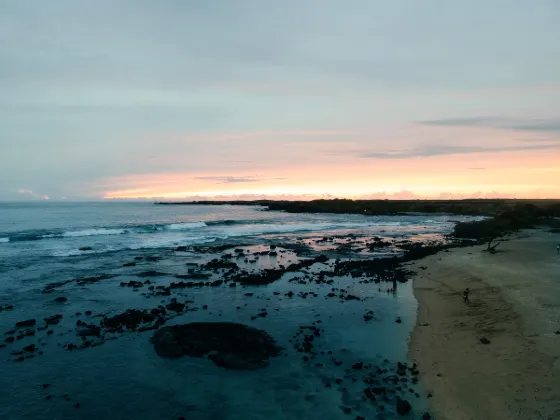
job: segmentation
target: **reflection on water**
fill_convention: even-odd
[[[253,372],[226,371],[203,359],[184,358],[177,360],[166,360],[156,356],[149,342],[150,332],[127,335],[95,348],[69,352],[56,347],[70,340],[71,336],[53,337],[44,347],[45,354],[21,363],[3,363],[0,385],[11,392],[0,394],[0,418],[25,419],[75,418],[78,414],[84,418],[102,417],[108,419],[137,418],[143,419],[184,417],[190,419],[264,419],[348,418],[341,408],[346,406],[370,419],[377,411],[376,406],[362,399],[364,384],[345,377],[345,369],[359,361],[382,366],[385,358],[395,363],[406,359],[408,335],[415,321],[416,306],[410,283],[399,285],[397,295],[389,294],[377,284],[358,284],[356,279],[338,278],[333,285],[300,284],[290,283],[287,277],[266,287],[236,288],[204,288],[188,290],[183,296],[196,302],[196,306],[208,305],[208,311],[191,312],[173,319],[170,323],[219,320],[240,322],[266,330],[286,349],[285,355],[273,360],[268,368]],[[64,314],[64,321],[56,333],[69,330],[77,318],[73,313],[90,309],[93,313],[120,312],[125,308],[154,307],[158,302],[117,286],[123,278],[104,281],[87,287],[70,287],[64,292],[71,302],[62,309],[52,303],[53,296],[35,292],[16,300],[16,307],[26,306],[26,312],[14,310],[2,318],[2,330],[8,329],[15,321],[27,317],[42,317],[55,312]],[[320,320],[325,333],[315,343],[319,354],[313,363],[305,362],[290,341],[303,323],[308,325]],[[364,301],[345,301],[325,297],[332,289],[343,287]],[[176,259],[157,263],[170,272],[178,266]],[[250,317],[266,307],[269,316],[251,321]],[[373,309],[375,319],[365,323],[362,315]],[[298,298],[298,292],[315,292],[319,297]],[[418,413],[426,404],[421,397],[414,406]],[[343,378],[343,383],[327,388],[325,382],[334,383],[335,378]],[[332,356],[344,362],[342,366],[334,366]],[[396,316],[403,318],[403,324],[394,323]],[[289,291],[295,292],[292,299],[284,295]],[[41,388],[44,382],[52,385],[46,389]],[[69,394],[70,401],[63,399],[63,394]],[[249,288],[255,295],[245,296]],[[162,284],[170,279],[157,278]]]
[[[396,293],[387,293],[388,284],[360,283],[359,278],[335,277],[332,284],[289,281],[304,277],[306,273],[286,273],[281,279],[267,286],[249,287],[205,287],[174,290],[171,297],[142,295],[146,290],[119,286],[121,282],[139,281],[138,272],[154,270],[165,274],[149,278],[153,285],[167,285],[188,270],[187,263],[203,263],[243,246],[246,256],[233,259],[242,269],[255,270],[285,266],[298,261],[297,250],[302,256],[324,251],[332,260],[306,270],[308,279],[321,270],[331,270],[334,258],[371,258],[400,252],[394,245],[395,240],[427,241],[441,239],[451,225],[444,217],[429,225],[421,225],[422,217],[416,216],[405,224],[387,223],[385,227],[340,228],[324,231],[237,236],[215,242],[211,245],[230,245],[231,249],[189,249],[185,252],[175,252],[172,248],[124,249],[113,252],[78,252],[73,257],[56,257],[44,252],[50,245],[47,239],[0,244],[0,305],[13,304],[14,310],[0,312],[0,332],[4,335],[18,321],[60,314],[64,317],[49,336],[44,330],[0,349],[0,411],[0,419],[176,419],[182,416],[187,419],[352,419],[359,415],[374,420],[384,404],[383,419],[396,418],[394,399],[387,403],[373,403],[364,397],[364,371],[355,371],[350,367],[359,361],[390,370],[400,361],[406,361],[408,338],[415,321],[417,307],[409,283],[399,284]],[[204,359],[187,358],[168,360],[157,357],[149,341],[152,332],[127,333],[98,347],[75,351],[64,351],[63,344],[76,343],[76,321],[98,322],[100,314],[118,314],[130,308],[149,309],[168,302],[172,296],[193,301],[191,307],[199,309],[173,318],[167,324],[218,320],[238,322],[267,330],[286,351],[263,369],[251,372],[225,370]],[[317,356],[307,361],[294,347],[294,338],[300,327],[314,323],[325,331],[314,343]],[[418,419],[427,406],[421,385],[406,384],[399,393],[413,403],[414,417]],[[117,276],[84,286],[72,281],[49,294],[40,293],[45,285],[102,273]],[[358,218],[345,215],[302,215],[303,223],[356,223]],[[19,363],[7,360],[16,358],[10,353],[34,342],[45,353]],[[254,210],[245,210],[233,217],[222,209],[208,216],[208,220],[247,219]],[[299,215],[277,216],[268,214],[255,219],[269,223],[297,222]],[[70,250],[89,244],[76,237],[52,239]],[[165,221],[186,223],[202,219],[199,208],[193,217],[166,216]],[[100,235],[103,246],[112,246],[127,235]],[[394,244],[379,249],[370,247],[373,235]],[[111,229],[123,221],[122,208],[106,226]],[[339,288],[363,300],[341,300]],[[270,244],[276,244],[278,255],[254,255],[270,249]],[[242,229],[228,223],[208,229]],[[265,307],[269,316],[250,319]],[[72,225],[84,230],[90,225],[78,220]],[[58,295],[69,298],[63,305],[53,301]],[[373,310],[373,319],[365,322],[364,315]],[[57,228],[56,222],[49,219],[49,229]],[[217,273],[211,280],[220,279],[223,274]],[[403,320],[401,324],[394,323],[397,316]],[[135,261],[135,266],[122,266]]]

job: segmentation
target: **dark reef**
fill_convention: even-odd
[[[189,324],[169,326],[157,330],[152,338],[155,351],[159,356],[169,358],[178,358],[183,356],[200,357],[207,357],[219,366],[228,369],[239,369],[252,370],[264,367],[268,364],[269,358],[278,356],[282,348],[276,344],[273,338],[264,331],[241,324],[229,322],[194,322]]]

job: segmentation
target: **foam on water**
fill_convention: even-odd
[[[162,235],[158,236],[144,238],[139,242],[131,244],[127,249],[135,249],[164,248],[182,245],[186,246],[189,245],[199,245],[214,242],[219,239],[226,239],[225,237],[207,236],[199,236],[187,237],[171,235],[167,236]]]
[[[202,222],[189,222],[185,223],[180,223],[170,224],[164,227],[167,229],[172,230],[184,230],[198,228],[207,227],[206,223]]]
[[[224,229],[224,233],[229,237],[248,236],[264,234],[306,232],[311,232],[326,231],[340,229],[357,229],[370,227],[401,226],[405,222],[359,223],[325,223],[308,223],[286,224],[266,224],[240,225],[230,228]]]
[[[68,206],[65,213],[58,207],[49,212],[50,207],[35,207],[25,210],[18,208],[8,210],[0,208],[0,259],[23,256],[52,257],[82,256],[107,253],[123,250],[158,249],[200,245],[222,241],[234,243],[263,235],[266,239],[291,240],[297,236],[322,235],[379,235],[397,238],[420,234],[446,234],[452,227],[454,222],[473,219],[473,217],[440,215],[371,216],[338,214],[293,214],[278,212],[264,212],[254,208],[197,206],[191,207],[153,207],[142,204],[127,205],[107,204],[93,210],[90,204]],[[83,247],[93,248],[86,251],[79,251]],[[26,217],[22,219],[23,210]]]
[[[227,239],[227,236],[194,236],[188,237],[172,234],[166,235],[162,234],[160,235],[145,235],[140,238],[137,238],[133,241],[129,241],[98,246],[91,250],[87,250],[83,251],[71,246],[71,244],[64,244],[51,248],[49,255],[57,257],[63,257],[76,256],[90,254],[97,254],[117,251],[151,249],[172,248],[178,246],[202,245],[214,242],[221,239]]]
[[[89,229],[78,231],[73,231],[65,232],[61,235],[64,237],[85,237],[89,236],[108,235],[118,235],[126,233],[126,229],[105,229]]]
[[[314,216],[308,216],[299,221],[290,220],[285,222],[275,220],[249,219],[236,220],[228,219],[220,219],[208,221],[190,221],[171,223],[118,224],[113,226],[99,227],[86,227],[82,229],[68,230],[64,229],[44,230],[33,230],[14,232],[8,237],[0,237],[0,243],[15,243],[48,239],[68,240],[76,238],[114,236],[125,235],[131,238],[130,243],[136,242],[135,238],[140,234],[146,236],[164,235],[168,233],[179,233],[185,231],[196,231],[201,240],[205,241],[208,236],[222,238],[252,236],[264,234],[287,234],[303,232],[312,232],[331,231],[341,229],[345,230],[372,228],[414,229],[415,226],[423,226],[430,225],[437,229],[441,226],[450,223],[446,220],[428,220],[399,218],[401,220],[384,220],[378,217],[367,220],[345,221],[341,220],[325,221],[315,221],[305,220]],[[342,218],[338,214],[329,217]]]

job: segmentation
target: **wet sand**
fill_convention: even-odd
[[[435,255],[409,265],[417,274],[414,280],[414,293],[419,303],[417,324],[411,337],[410,358],[419,362],[421,376],[429,392],[433,394],[429,404],[439,420],[560,419],[560,333],[556,333],[560,328],[560,258],[555,248],[560,241],[560,234],[551,234],[544,230],[528,230],[511,237],[497,248],[500,252],[493,255],[483,251],[484,246],[455,249]],[[463,303],[462,292],[467,287],[471,289],[470,304]],[[490,345],[479,342],[482,337],[489,338]]]

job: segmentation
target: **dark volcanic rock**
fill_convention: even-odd
[[[4,305],[0,306],[0,312],[6,310],[13,310],[14,306],[9,304],[8,305]]]
[[[284,273],[284,270],[266,269],[258,273],[240,273],[234,276],[230,279],[245,285],[265,285],[273,282],[280,279]]]
[[[56,315],[55,315],[44,318],[45,323],[48,325],[53,325],[58,324],[60,320],[62,317],[62,315],[58,314]]]
[[[29,352],[33,352],[37,349],[35,345],[36,344],[32,344],[25,346],[23,349],[24,351]]]
[[[143,310],[129,309],[123,313],[109,317],[104,318],[100,323],[111,332],[121,330],[126,327],[129,330],[135,330],[141,323],[150,323],[154,321],[158,315],[162,313],[161,309],[154,309],[151,311]]]
[[[111,274],[100,274],[93,276],[89,277],[77,278],[76,281],[78,285],[85,285],[94,283],[115,277],[115,275]]]
[[[176,358],[184,356],[199,357],[204,357],[205,355],[217,365],[229,369],[258,369],[266,366],[269,358],[277,356],[282,348],[275,344],[274,340],[264,331],[249,327],[242,324],[226,322],[197,322],[187,324],[164,327],[155,332],[151,340],[154,345],[154,349],[159,356],[169,358]]]
[[[175,311],[176,312],[182,312],[185,308],[185,303],[178,302],[176,299],[173,299],[170,303],[166,305],[166,309]]]
[[[210,275],[203,273],[193,273],[195,272],[185,275],[176,275],[173,277],[181,279],[198,280],[205,280],[210,278]]]
[[[356,363],[352,365],[352,369],[356,370],[360,370],[363,369],[363,362],[360,362]]]
[[[57,288],[65,285],[70,283],[74,281],[75,280],[64,280],[66,281],[54,282],[47,285],[43,288],[42,293],[46,294],[50,293]]]
[[[67,301],[69,299],[66,297],[56,297],[54,301],[58,303],[63,303]]]
[[[323,263],[329,260],[329,258],[325,255],[320,255],[312,259],[304,260],[300,261],[297,263],[293,263],[289,265],[286,269],[286,271],[291,272],[296,272],[309,267],[318,262]]]
[[[101,333],[101,329],[99,326],[82,323],[81,325],[81,329],[77,331],[77,336],[87,337],[89,336],[100,337]]]
[[[131,280],[132,281],[126,282],[121,282],[120,285],[122,287],[128,287],[139,288],[144,286],[144,284],[143,282]],[[145,281],[149,283],[145,283],[150,285],[149,280],[147,280]]]
[[[412,407],[410,403],[406,400],[402,399],[399,397],[397,397],[396,406],[397,413],[401,415],[406,415],[411,411]]]
[[[79,250],[82,251],[89,251],[93,249],[93,248],[88,246],[86,247],[80,247]]]
[[[239,269],[238,265],[234,262],[217,259],[214,259],[202,266],[203,271],[204,270],[208,270],[227,269],[233,270],[235,271]]]
[[[36,319],[31,319],[23,321],[17,322],[16,323],[16,327],[20,328],[23,327],[31,327],[36,325]]]
[[[391,281],[406,282],[410,273],[399,265],[404,260],[396,257],[392,258],[383,258],[368,260],[360,260],[338,261],[336,263],[334,269],[335,274],[340,276],[349,274],[355,277],[363,277],[373,278],[376,282],[381,281]]]
[[[373,392],[371,388],[366,388],[364,391],[365,396],[370,400],[372,401],[376,401],[376,397]]]
[[[374,318],[374,314],[371,310],[367,312],[366,313],[363,317],[364,321],[368,322]]]
[[[159,271],[149,270],[151,271],[146,271],[135,274],[139,277],[148,277],[159,276],[163,276],[167,275],[166,273],[158,272]]]
[[[489,339],[485,337],[481,337],[483,338],[480,338],[480,342],[483,344],[489,344],[491,343]]]

